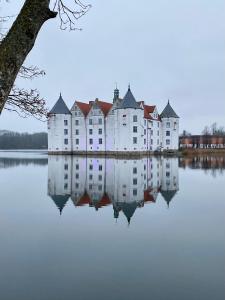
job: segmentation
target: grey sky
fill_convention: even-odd
[[[36,87],[47,100],[48,108],[52,107],[61,92],[66,102],[70,108],[75,100],[88,101],[97,98],[107,101],[112,101],[115,82],[117,82],[122,97],[125,93],[129,82],[137,100],[143,100],[149,104],[156,104],[160,113],[169,98],[174,109],[181,118],[181,130],[186,129],[194,133],[200,133],[205,125],[209,125],[215,121],[225,127],[225,0],[159,0],[155,1],[145,0],[88,0],[93,6],[89,13],[79,21],[78,26],[82,27],[84,31],[68,32],[59,30],[59,20],[52,20],[45,24],[38,38],[37,42],[26,63],[36,65],[46,70],[47,76],[31,82],[19,82],[20,86],[29,87]],[[23,120],[16,115],[5,111],[0,118],[0,129],[7,129],[31,132],[35,131],[46,130],[46,124],[39,122],[32,118]],[[24,1],[12,1],[8,4],[2,4],[1,15],[5,15],[17,12]]]

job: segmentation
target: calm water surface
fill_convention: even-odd
[[[225,296],[225,194],[225,157],[205,157],[182,159],[171,158],[167,159],[151,158],[132,160],[124,160],[54,156],[47,157],[44,153],[0,152],[0,188],[1,192],[0,215],[0,299],[5,300],[21,299],[25,300],[104,299],[143,299],[222,300]]]

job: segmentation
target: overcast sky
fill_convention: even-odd
[[[88,101],[97,98],[107,101],[111,101],[113,97],[113,91],[116,81],[120,90],[121,96],[125,95],[129,81],[134,95],[137,100],[143,100],[148,104],[156,104],[160,113],[169,99],[175,111],[180,117],[181,130],[185,129],[193,133],[200,133],[205,125],[209,125],[216,121],[221,127],[225,125],[225,0],[219,0],[116,0],[89,0],[93,7],[88,14],[81,19],[77,25],[83,28],[83,31],[69,32],[59,30],[59,20],[48,21],[42,28],[34,48],[26,61],[26,65],[36,65],[45,70],[46,76],[31,82],[27,81],[17,82],[22,87],[29,87],[38,88],[42,96],[46,98],[48,107],[52,107],[59,96],[60,90],[67,105],[71,107],[75,100]],[[15,114],[4,111],[0,118],[0,129],[5,129],[32,132],[46,130],[46,124],[31,118],[23,120]],[[0,15],[17,14],[24,1],[19,0],[15,1],[11,0],[9,4],[1,4]]]

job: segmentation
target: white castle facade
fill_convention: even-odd
[[[115,88],[114,93],[113,103],[104,102],[97,99],[88,103],[77,102],[76,100],[70,111],[63,100],[61,95],[56,103],[48,115],[48,153],[53,154],[121,154],[146,153],[155,151],[172,150],[178,150],[179,136],[179,118],[170,105],[169,101],[162,113],[159,114],[156,105],[147,105],[142,101],[137,102],[129,87],[124,99],[119,98],[119,90]]]

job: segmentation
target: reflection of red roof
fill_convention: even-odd
[[[90,204],[91,200],[87,192],[86,191],[82,197],[81,197],[79,201],[76,205],[77,206],[83,206],[89,204]]]
[[[104,194],[102,198],[98,204],[98,206],[97,204],[98,208],[100,208],[111,204],[111,200],[109,198],[107,194]]]
[[[145,190],[144,193],[144,201],[147,202],[155,202],[155,200],[153,196],[150,192],[149,190]]]
[[[86,103],[76,101],[77,106],[78,106],[83,113],[85,117],[87,116],[91,108],[91,105]]]
[[[104,116],[108,116],[107,115],[112,107],[113,105],[113,104],[106,102],[98,100],[96,100],[96,102],[102,111],[104,115]]]

